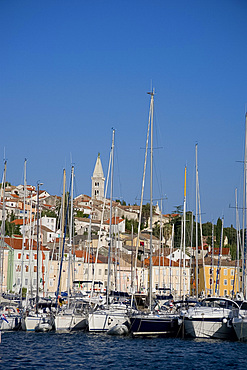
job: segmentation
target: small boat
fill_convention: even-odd
[[[47,332],[52,330],[53,328],[50,322],[46,318],[42,318],[40,322],[39,322],[35,328],[35,332]]]
[[[107,331],[107,334],[110,335],[118,335],[116,336],[127,335],[129,332],[129,323],[126,321],[125,323],[121,324],[118,323]]]

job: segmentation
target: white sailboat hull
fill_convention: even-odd
[[[232,325],[233,323],[233,327],[237,336],[238,340],[243,341],[247,341],[247,318],[235,317],[237,318],[233,318]]]
[[[16,316],[7,316],[6,314],[7,323],[5,320],[1,320],[0,323],[0,329],[3,331],[7,331],[18,330],[20,327],[21,317],[20,315]]]
[[[21,321],[21,326],[22,330],[27,331],[35,331],[37,327],[44,323],[44,321],[52,326],[52,321],[53,321],[51,317],[47,317],[43,315],[37,314],[39,315],[29,316],[23,317]]]
[[[185,318],[184,322],[185,332],[187,336],[195,338],[207,338],[228,339],[232,339],[234,335],[232,326],[227,322],[223,322],[224,319],[216,318],[211,318],[204,319],[206,318],[188,319]]]
[[[118,311],[105,310],[101,311],[99,310],[89,314],[88,324],[89,328],[89,332],[106,332],[111,329],[116,325],[120,326],[128,321],[128,317],[126,313],[120,310]]]
[[[69,330],[81,330],[86,329],[87,325],[87,319],[86,315],[83,315],[66,314],[62,315],[57,315],[55,318],[55,329],[56,331]]]

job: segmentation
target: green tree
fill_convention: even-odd
[[[216,244],[217,247],[219,247],[221,238],[222,222],[223,221],[219,218],[218,218],[215,228]]]

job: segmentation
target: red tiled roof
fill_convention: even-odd
[[[10,222],[14,224],[17,225],[23,225],[23,219],[16,219]],[[29,223],[28,222],[25,218],[25,224]]]
[[[163,266],[168,266],[170,265],[170,261],[169,259],[165,257],[153,256],[152,258],[152,262],[153,266],[159,266],[160,264],[161,268]],[[176,267],[178,267],[179,266],[179,262],[171,261],[171,266]],[[144,264],[147,266],[149,266],[150,259],[148,258],[147,257],[144,261]]]
[[[80,258],[84,258],[84,261],[87,262],[88,262],[88,253],[87,255],[86,251],[77,250],[76,252],[75,250],[75,253],[76,257]],[[95,262],[95,257],[90,254],[89,261],[90,262],[96,263]],[[99,263],[103,263],[98,259],[97,262]]]
[[[22,248],[22,237],[5,237],[4,239],[6,244],[8,244],[11,248],[21,250]],[[26,240],[24,246],[25,244],[25,249],[29,250],[29,245],[28,240]],[[33,249],[37,249],[37,245],[36,241],[33,241]],[[43,251],[48,251],[50,250],[45,247],[40,246],[40,249],[41,247]]]
[[[122,218],[118,217],[112,217],[112,225],[116,225],[122,222],[123,221],[124,221]],[[110,220],[109,218],[106,222],[106,224],[110,224]]]

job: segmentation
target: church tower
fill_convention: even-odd
[[[100,153],[98,153],[98,155],[95,166],[93,174],[92,178],[91,176],[92,182],[92,190],[91,195],[92,199],[103,200],[104,198],[104,184],[105,180],[102,166],[100,157]]]

